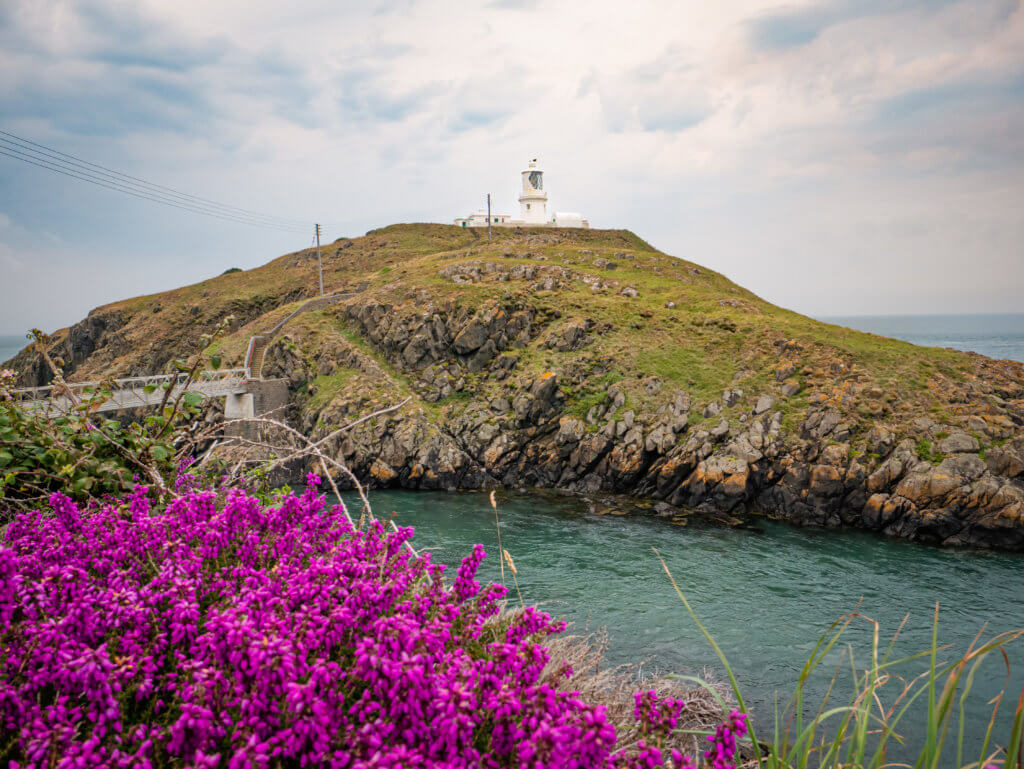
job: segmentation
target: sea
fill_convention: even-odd
[[[906,315],[874,316],[825,316],[817,319],[857,330],[908,341],[914,344],[971,351],[993,358],[1024,361],[1024,313],[1016,314]]]
[[[0,334],[0,365],[7,361],[15,355],[22,349],[30,343],[24,334]]]
[[[543,492],[498,492],[497,517],[486,494],[381,490],[368,495],[375,514],[416,529],[411,543],[454,570],[477,542],[488,552],[479,575],[483,583],[501,581],[500,548],[509,552],[516,567],[515,580],[506,564],[504,578],[514,605],[521,599],[569,622],[569,633],[584,634],[604,628],[608,634],[607,664],[640,664],[640,675],[680,674],[727,682],[722,664],[681,602],[658,558],[659,553],[698,617],[728,659],[762,739],[771,735],[775,710],[784,711],[804,664],[832,623],[852,614],[849,626],[806,684],[804,715],[829,702],[828,708],[848,704],[851,663],[860,670],[869,662],[876,626],[882,655],[894,638],[891,661],[929,650],[936,609],[940,664],[957,660],[981,632],[984,641],[1024,626],[1024,559],[1022,555],[930,547],[867,532],[805,528],[755,518],[746,528],[727,528],[697,519],[682,527],[622,500],[618,503]],[[998,653],[987,658],[975,672],[971,694],[963,704],[963,764],[977,760],[993,708],[989,703],[1006,687],[992,738],[1006,745],[1014,706],[1024,683],[1024,642],[1022,638],[1008,648],[1009,670]],[[898,664],[878,697],[888,707],[899,699],[904,682],[925,671],[926,659]],[[910,746],[921,746],[926,736],[919,706],[913,705],[897,730]],[[893,745],[887,758],[913,762],[912,750]],[[343,493],[343,500],[356,512],[359,498]]]

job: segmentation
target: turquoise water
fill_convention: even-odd
[[[777,693],[785,701],[818,636],[839,616],[856,609],[880,623],[883,640],[892,635],[907,612],[911,615],[896,648],[903,656],[929,647],[933,606],[940,603],[940,641],[962,652],[985,623],[990,634],[1024,626],[1024,558],[1011,555],[941,550],[868,534],[802,529],[765,521],[749,531],[697,524],[681,528],[649,514],[595,515],[581,499],[554,495],[498,493],[502,544],[514,557],[524,599],[574,623],[574,630],[607,626],[611,636],[610,662],[646,662],[644,669],[694,673],[718,668],[717,660],[679,602],[651,547],[662,553],[698,615],[726,653],[764,727]],[[455,566],[477,541],[485,545],[484,579],[499,579],[495,518],[485,494],[378,491],[370,496],[377,516],[396,513],[396,523],[416,527],[415,546],[435,551],[435,559]],[[978,746],[989,711],[982,703],[1000,690],[1005,673],[993,658],[978,673],[966,744]],[[1010,655],[1015,661],[1008,698],[1015,700],[1024,680],[1024,643],[1019,642]],[[848,635],[861,660],[870,647],[869,625],[856,620]],[[836,654],[810,687],[820,697],[839,658]]]
[[[994,358],[1003,358],[1024,361],[1024,314],[968,314],[960,315],[876,316],[860,316],[824,317],[820,320],[859,330],[904,340],[918,345],[944,347],[976,352]]]

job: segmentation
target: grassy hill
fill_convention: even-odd
[[[854,463],[870,476],[901,441],[913,441],[915,460],[934,466],[965,449],[962,437],[973,440],[979,461],[998,448],[1010,452],[1024,422],[1024,365],[951,350],[921,347],[820,322],[773,305],[705,267],[661,253],[632,233],[619,230],[495,230],[489,243],[485,232],[435,224],[403,224],[336,241],[323,249],[325,291],[361,290],[353,299],[290,320],[268,353],[266,373],[290,378],[299,422],[310,432],[326,430],[352,415],[411,394],[424,437],[440,430],[496,478],[523,478],[489,461],[459,430],[487,425],[517,433],[519,462],[526,462],[537,440],[565,446],[563,431],[606,434],[613,448],[624,438],[619,420],[642,425],[640,444],[669,416],[685,413],[687,421],[639,458],[641,480],[610,484],[617,489],[657,492],[649,475],[700,438],[705,449],[689,447],[698,464],[736,455],[735,445],[755,422],[775,418],[776,457],[760,446],[752,463],[761,480],[744,481],[748,501],[786,476],[786,467],[775,467],[786,457],[814,468],[832,443],[842,446],[842,474]],[[106,305],[56,337],[72,380],[155,372],[194,349],[195,339],[230,314],[236,318],[232,333],[216,344],[227,365],[241,365],[249,339],[274,327],[317,290],[315,249],[284,255],[259,268],[226,274],[186,287]],[[557,383],[544,408],[516,412],[516,394],[541,389],[546,376]],[[383,464],[378,480],[414,477],[382,459],[380,446],[364,457],[368,469]],[[31,379],[43,375],[24,352],[14,363]],[[531,478],[545,485],[583,485],[586,473],[578,478]],[[910,473],[927,471],[907,466],[894,476],[886,493]],[[1007,469],[988,468],[1004,479],[1017,477]],[[570,417],[582,427],[561,424]]]

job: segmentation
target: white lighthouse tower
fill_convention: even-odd
[[[488,194],[488,208],[478,210],[465,217],[459,217],[454,220],[455,225],[461,227],[499,227],[516,228],[525,226],[534,227],[589,228],[589,223],[580,213],[556,212],[549,218],[547,209],[548,197],[543,185],[543,173],[535,157],[522,172],[522,188],[519,196],[520,208],[520,218],[514,220],[510,215],[491,212],[490,207],[490,198]]]
[[[526,170],[522,171],[522,189],[519,197],[520,207],[520,219],[527,224],[542,225],[548,223],[547,210],[547,194],[543,189],[543,171],[537,167],[537,160],[533,159]]]

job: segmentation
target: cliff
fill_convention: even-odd
[[[323,435],[357,416],[413,396],[403,411],[366,422],[329,448],[373,484],[420,488],[479,488],[492,484],[557,487],[583,492],[615,491],[656,498],[659,511],[684,524],[688,509],[746,510],[802,523],[867,528],[926,542],[1024,550],[1024,365],[955,351],[921,347],[818,322],[772,305],[708,269],[661,253],[630,232],[590,230],[496,230],[492,243],[479,231],[440,225],[395,225],[331,244],[323,250],[327,292],[363,289],[331,306],[297,316],[270,342],[262,374],[286,378],[293,394],[292,421],[310,435]],[[216,344],[227,365],[241,365],[249,338],[273,328],[315,290],[316,255],[308,250],[284,256],[255,270],[226,274],[196,285],[100,307],[80,323],[55,335],[70,380],[152,373],[189,350],[195,339],[229,314],[236,317],[234,332]],[[27,351],[12,361],[28,385],[44,382],[44,371]]]

